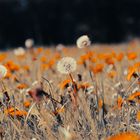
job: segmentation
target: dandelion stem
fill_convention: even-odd
[[[76,85],[74,81],[71,73],[69,73],[70,78],[74,87],[74,94],[78,93],[77,92]]]

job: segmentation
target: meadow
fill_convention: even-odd
[[[134,40],[128,43],[116,44],[91,44],[89,38],[85,37],[80,40],[75,46],[68,46],[60,45],[49,47],[36,47],[29,43],[26,48],[18,48],[0,52],[0,131],[0,138],[3,140],[79,140],[140,140],[140,58],[140,40]]]

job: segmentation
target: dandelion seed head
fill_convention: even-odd
[[[32,48],[34,44],[34,40],[32,39],[27,39],[25,42],[25,47],[29,49],[30,48]]]
[[[77,64],[74,58],[70,57],[63,57],[57,64],[57,69],[60,73],[65,74],[67,74],[75,71],[76,69]]]
[[[5,77],[7,73],[7,68],[5,66],[1,65],[0,66],[0,79]]]
[[[25,55],[25,49],[21,47],[18,48],[14,50],[14,54],[17,56],[21,56]]]
[[[78,48],[82,48],[89,47],[91,44],[91,42],[88,36],[86,35],[82,35],[84,36],[79,37],[76,42]]]
[[[60,44],[59,43],[56,47],[57,52],[58,51],[62,51],[63,49],[64,47],[65,49],[64,45]]]

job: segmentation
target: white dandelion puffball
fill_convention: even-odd
[[[76,69],[77,64],[75,59],[71,57],[63,57],[57,64],[57,69],[60,73],[65,74],[67,74],[75,71]]]
[[[34,44],[34,40],[32,39],[27,39],[25,42],[25,47],[29,49],[30,48],[32,48]]]
[[[7,73],[7,68],[5,66],[1,65],[0,66],[0,79],[5,77]]]
[[[60,44],[59,43],[56,47],[57,52],[58,51],[62,51],[63,49],[64,47],[65,49],[64,45]]]
[[[17,56],[21,56],[25,55],[25,49],[21,47],[18,48],[14,50],[14,54]]]
[[[91,44],[91,42],[88,36],[86,35],[82,35],[84,36],[79,37],[76,42],[78,48],[82,48],[89,47]]]

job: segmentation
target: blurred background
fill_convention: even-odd
[[[117,43],[131,40],[132,38],[140,36],[140,0],[0,0],[0,45],[1,49],[5,47],[17,46],[21,45],[22,46],[24,45],[24,41],[28,38],[33,38],[36,44],[49,45],[58,44],[60,43],[68,45],[69,44],[74,44],[77,38],[81,35],[86,34],[90,37],[93,42],[108,43]]]

